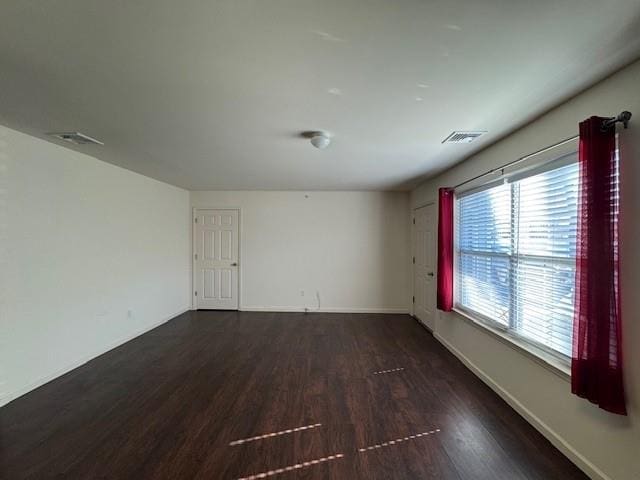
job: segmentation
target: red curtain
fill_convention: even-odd
[[[439,188],[439,195],[438,238],[438,260],[437,293],[437,308],[443,311],[450,312],[453,307],[453,231],[454,193],[452,188]]]
[[[615,127],[602,132],[601,126],[604,119],[600,117],[591,117],[580,124],[579,165],[580,177],[578,213],[575,308],[573,330],[572,379],[572,392],[596,404],[603,409],[617,414],[626,415],[622,367],[622,342],[619,279],[618,225],[619,203],[617,180],[617,164],[615,148]]]

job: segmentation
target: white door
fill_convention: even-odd
[[[238,310],[238,267],[239,257],[238,253],[239,211],[231,209],[196,209],[194,220],[195,224],[194,281],[194,304],[197,309],[215,309]]]
[[[435,208],[434,203],[414,210],[414,237],[413,241],[414,247],[414,314],[424,325],[433,330],[435,326],[435,313],[436,305],[435,296],[436,292],[435,271],[435,251],[436,247],[435,228]]]

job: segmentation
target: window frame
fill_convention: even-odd
[[[570,376],[569,368],[572,357],[519,333],[515,327],[516,319],[512,312],[514,300],[512,287],[510,286],[509,313],[506,325],[494,319],[463,305],[460,300],[457,277],[459,273],[459,259],[464,252],[459,247],[459,198],[493,188],[507,181],[513,185],[521,180],[578,162],[577,144],[567,151],[556,155],[550,160],[536,162],[528,166],[503,175],[500,179],[487,182],[481,185],[462,190],[454,190],[454,243],[453,247],[454,287],[454,310],[474,323],[507,341],[518,349],[523,350],[549,365],[555,370],[559,370],[564,376]],[[514,272],[513,261],[517,262],[512,248],[510,253],[469,251],[465,254],[485,258],[496,257],[508,259],[510,264],[510,273]],[[547,260],[551,259],[558,263],[575,266],[575,257],[571,259],[548,256],[518,254],[517,257],[533,260]],[[515,200],[511,191],[511,203]]]

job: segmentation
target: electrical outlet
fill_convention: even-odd
[[[304,290],[300,290],[300,296],[304,297],[305,296],[305,292]]]
[[[133,317],[133,312],[130,308],[128,311],[127,309],[127,317],[128,319],[132,319]]]

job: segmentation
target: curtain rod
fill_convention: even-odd
[[[575,135],[565,139],[527,155],[510,162],[469,179],[454,186],[453,189],[456,189],[474,181],[501,171],[509,167],[552,149],[565,144],[579,138],[579,135]],[[632,115],[629,111],[623,111],[618,116],[605,119],[602,125],[602,130],[605,131],[619,122],[623,123],[625,130],[628,126],[628,123]]]
[[[561,141],[522,157],[510,162],[469,179],[454,186],[453,188],[456,189],[467,184],[479,179],[493,174],[501,171],[509,167],[519,163],[528,159],[534,156],[545,152],[552,149],[570,142],[578,138],[580,135],[575,135]]]

